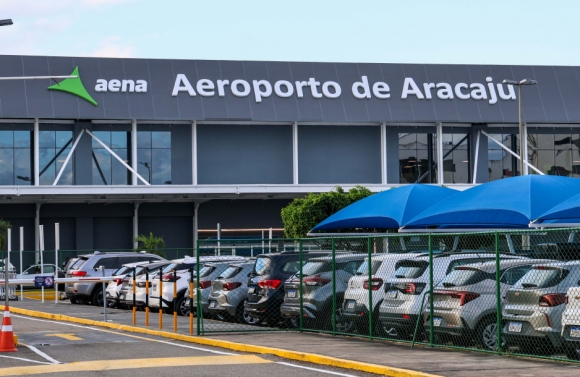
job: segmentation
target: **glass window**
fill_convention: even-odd
[[[327,262],[318,262],[310,261],[303,265],[303,267],[302,271],[304,276],[307,276],[317,274],[323,272],[331,271],[331,264]]]
[[[352,275],[354,275],[359,267],[363,261],[359,260],[360,261],[353,261],[346,263],[346,264],[342,269],[348,273]]]
[[[470,170],[468,151],[469,137],[465,134],[443,134],[443,146],[444,158],[443,162],[444,176],[444,183],[469,183]]]
[[[420,261],[401,261],[396,264],[396,270],[393,275],[394,278],[409,278],[411,279],[420,277],[426,270],[428,266],[428,262]]]
[[[281,270],[285,273],[290,273],[292,274],[298,272],[300,269],[300,262],[298,261],[291,261],[293,262],[288,262],[284,264]]]
[[[40,185],[52,185],[54,182],[58,173],[62,167],[66,158],[70,152],[73,139],[73,131],[39,131],[39,149]],[[73,163],[74,159],[71,158],[68,163],[59,180],[58,185],[73,185]]]
[[[399,133],[399,174],[401,183],[436,183],[436,172],[434,168],[434,163],[436,160],[436,151],[432,142],[433,138],[431,134]]]
[[[31,131],[16,131],[8,130],[6,131],[0,131],[0,185],[32,185],[32,180],[31,151],[30,147]]]
[[[273,262],[270,258],[266,257],[260,257],[256,259],[256,262],[254,268],[254,275],[263,275],[270,271],[271,270],[273,266]]]
[[[99,143],[93,139],[92,147],[93,149],[93,168],[92,173],[94,185],[128,185],[130,182],[130,171]],[[125,162],[130,165],[128,145],[129,141],[130,133],[123,131],[95,131],[94,134],[100,140]]]
[[[489,274],[477,269],[474,269],[462,267],[462,268],[453,270],[441,281],[440,285],[447,288],[452,287],[456,287],[470,285],[478,283],[487,279],[494,280],[494,275]]]
[[[506,270],[502,276],[500,281],[505,284],[512,285],[513,285],[519,280],[530,270],[531,266],[521,266],[512,268]]]
[[[232,278],[238,274],[242,269],[243,268],[235,266],[231,266],[227,268],[217,279],[227,279]]]
[[[357,268],[356,275],[368,275],[369,271],[368,270],[368,259],[365,259],[361,265]],[[372,260],[371,265],[371,275],[374,275],[377,271],[379,267],[381,264],[381,262],[376,260]]]
[[[138,149],[138,173],[146,180],[152,184],[156,185],[167,184],[171,184],[171,133],[168,131],[139,131],[137,139]],[[143,184],[140,180],[138,184]]]
[[[546,288],[554,286],[560,283],[568,274],[569,270],[562,269],[558,268],[536,267],[527,272],[517,283],[518,287],[535,289],[540,288]]]

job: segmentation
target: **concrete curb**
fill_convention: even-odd
[[[32,317],[69,322],[106,328],[161,337],[176,340],[203,345],[222,348],[242,352],[274,355],[282,358],[360,371],[395,377],[442,377],[442,376],[404,369],[336,358],[322,355],[261,346],[243,344],[228,341],[174,333],[159,330],[155,330],[134,326],[124,325],[92,320],[57,314],[53,314],[14,307],[10,307],[11,312]],[[3,310],[4,306],[0,306]]]

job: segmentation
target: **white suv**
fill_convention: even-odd
[[[562,317],[562,330],[561,334],[566,346],[567,357],[576,360],[580,360],[580,286],[573,286],[568,289],[566,299],[566,307]],[[577,277],[578,283],[580,283],[580,276]]]
[[[178,315],[186,315],[189,309],[185,304],[185,293],[189,287],[189,282],[191,275],[190,270],[193,269],[193,275],[195,280],[197,260],[195,257],[186,257],[188,258],[177,259],[163,269],[161,279],[162,286],[160,290],[160,284],[159,275],[152,277],[152,287],[151,294],[149,298],[149,307],[159,309],[161,300],[161,306],[168,313],[173,313],[173,308],[177,308]],[[199,258],[200,264],[210,262],[233,261],[245,261],[247,258],[232,256],[208,256]],[[176,298],[174,303],[174,290],[176,293]],[[175,279],[174,276],[174,269],[175,271]]]
[[[369,262],[367,257],[357,270],[354,276],[349,279],[343,302],[342,314],[345,321],[349,318],[354,322],[359,332],[363,333],[369,330],[369,299],[372,300],[373,322],[378,323],[378,308],[383,299],[384,293],[382,288],[384,280],[390,277],[395,270],[395,265],[397,261],[423,255],[425,253],[385,253],[371,257],[371,280],[369,283]],[[372,289],[372,298],[368,296]]]

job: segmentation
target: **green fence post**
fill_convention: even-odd
[[[428,239],[429,261],[429,278],[430,288],[429,293],[430,315],[429,324],[430,328],[429,337],[429,343],[432,348],[434,343],[433,320],[434,311],[433,294],[433,287],[434,281],[433,274],[434,276],[433,265],[433,258],[432,235],[430,232]],[[421,315],[421,313],[418,314]]]
[[[371,259],[372,241],[371,237],[368,237],[367,245],[368,261],[368,276],[369,298],[369,336],[371,340],[373,337],[373,302],[372,298],[373,292],[372,294],[373,289],[372,278],[372,264]]]
[[[332,241],[332,293],[333,291],[332,300],[332,317],[331,315],[332,321],[333,335],[336,335],[336,324],[337,320],[336,315],[337,304],[336,299],[336,266],[335,262],[336,262],[335,258],[336,256],[335,251],[336,253],[335,246],[335,239],[333,236]]]
[[[299,243],[300,272],[300,276],[299,299],[300,309],[299,314],[299,329],[302,333],[303,329],[303,275],[303,240],[300,240]]]
[[[499,235],[497,231],[495,233],[495,242],[496,264],[496,315],[497,337],[497,351],[501,356],[502,350],[502,339],[501,335],[502,331],[502,321],[501,304],[500,269],[500,265],[499,242]]]

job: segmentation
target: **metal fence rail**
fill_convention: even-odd
[[[18,296],[16,294],[16,287],[14,286],[9,286],[8,289],[8,299],[11,300],[18,300]],[[5,300],[6,289],[4,284],[0,285],[0,300]],[[11,279],[15,279],[16,277],[16,273],[9,272],[8,275],[9,280]],[[0,281],[4,282],[5,278],[5,272],[0,272]]]
[[[293,240],[278,240],[253,258],[206,263],[201,260],[203,253],[198,253],[193,301],[200,336],[210,332],[291,330],[350,335],[437,346],[475,350],[500,354],[519,354],[576,361],[580,359],[580,242],[575,235],[580,229],[449,233],[389,234],[372,237],[336,237]],[[212,250],[218,247],[215,240],[199,241],[198,250]],[[230,245],[236,240],[221,240],[219,250],[236,249]],[[219,254],[224,257],[244,255],[237,252]]]

